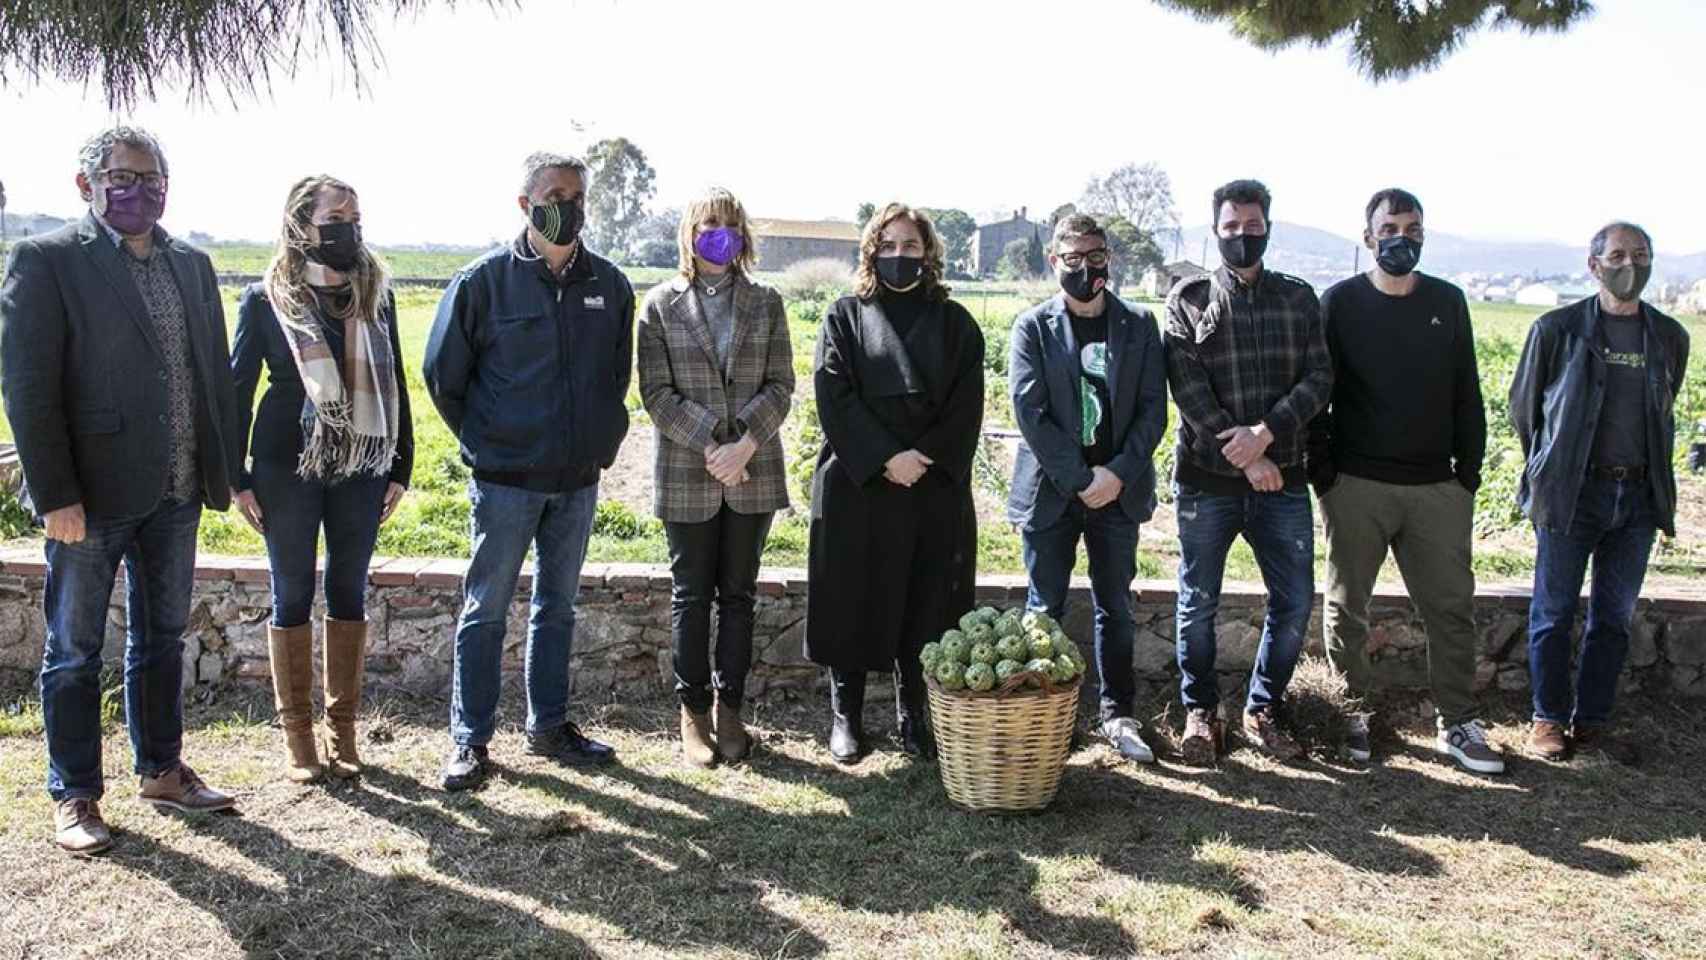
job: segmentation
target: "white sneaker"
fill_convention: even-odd
[[[1490,745],[1487,739],[1487,728],[1481,720],[1473,719],[1451,727],[1445,727],[1441,720],[1437,740],[1437,746],[1440,752],[1452,756],[1460,766],[1473,772],[1484,773],[1504,773],[1505,765],[1502,754]]]
[[[1142,737],[1140,727],[1134,719],[1127,717],[1117,717],[1104,722],[1101,727],[1101,734],[1123,757],[1136,763],[1151,764],[1156,762],[1156,758],[1152,750]]]

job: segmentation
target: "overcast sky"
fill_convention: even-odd
[[[983,214],[1026,206],[1036,213],[1077,197],[1087,176],[1129,161],[1158,161],[1171,175],[1185,225],[1206,222],[1211,189],[1231,177],[1259,176],[1274,190],[1275,217],[1356,235],[1365,198],[1380,186],[1404,185],[1422,196],[1430,229],[1490,238],[1546,239],[1581,245],[1600,223],[1619,216],[1647,224],[1661,253],[1706,250],[1706,204],[1693,187],[1703,161],[1706,5],[1696,0],[1604,0],[1599,13],[1565,37],[1482,32],[1433,74],[1376,87],[1359,77],[1339,47],[1263,54],[1211,26],[1140,0],[1080,0],[1074,3],[778,0],[713,4],[640,0],[528,0],[499,13],[472,2],[381,27],[387,61],[359,98],[336,63],[312,62],[260,103],[188,105],[178,90],[124,118],[152,127],[164,140],[174,175],[165,226],[223,237],[271,238],[288,183],[307,172],[332,172],[361,191],[367,236],[378,243],[483,242],[514,230],[519,159],[535,148],[577,152],[597,137],[629,136],[658,170],[658,205],[677,205],[711,182],[731,187],[756,217],[850,218],[861,201],[891,198]],[[0,170],[13,212],[78,213],[72,178],[79,141],[114,119],[95,90],[56,86],[0,90]]]

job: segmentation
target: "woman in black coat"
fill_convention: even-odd
[[[977,544],[970,472],[980,437],[984,393],[982,332],[941,283],[945,249],[930,219],[921,212],[893,202],[875,214],[864,229],[854,294],[833,304],[820,327],[814,386],[824,437],[813,484],[806,656],[830,669],[832,714],[831,753],[838,762],[853,763],[866,751],[861,720],[867,671],[894,671],[897,676],[897,712],[903,749],[914,755],[930,755],[934,746],[924,724],[924,683],[917,653],[973,604]]]

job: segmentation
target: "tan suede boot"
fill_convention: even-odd
[[[327,739],[327,762],[329,771],[334,777],[351,778],[362,772],[356,736],[355,720],[360,706],[363,679],[367,622],[338,620],[327,617],[324,622],[324,681]]]
[[[715,729],[717,752],[724,761],[737,762],[745,759],[751,751],[751,739],[742,721],[739,709],[726,703],[719,696],[715,710]]]
[[[310,624],[283,628],[268,626],[268,639],[270,666],[275,694],[275,705],[284,734],[287,757],[287,778],[296,783],[310,783],[322,775],[323,769],[318,757],[313,733],[311,696],[312,684],[312,637]]]
[[[714,766],[718,753],[712,741],[712,721],[709,713],[695,713],[683,704],[680,709],[680,726],[683,755],[686,760],[696,766],[707,768]]]

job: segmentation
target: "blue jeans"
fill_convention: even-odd
[[[48,791],[55,801],[76,798],[98,799],[103,795],[100,673],[109,606],[119,563],[125,562],[128,612],[124,669],[126,719],[138,775],[158,776],[179,764],[182,739],[183,636],[189,616],[201,503],[165,503],[143,516],[118,520],[87,517],[85,539],[73,545],[51,540],[45,544],[47,571],[44,599],[46,634],[40,683],[48,757]]]
[[[1093,637],[1099,680],[1100,719],[1132,716],[1134,695],[1133,650],[1135,627],[1130,586],[1135,576],[1139,527],[1116,503],[1093,511],[1080,502],[1073,502],[1056,522],[1043,530],[1021,530],[1022,554],[1029,578],[1027,608],[1046,611],[1051,617],[1061,621],[1080,537],[1085,544],[1088,559],[1094,617]]]
[[[1176,508],[1181,548],[1176,615],[1177,655],[1181,673],[1181,697],[1185,707],[1217,710],[1219,701],[1215,626],[1228,551],[1240,533],[1252,548],[1268,593],[1267,609],[1245,710],[1268,709],[1281,701],[1302,648],[1314,597],[1312,509],[1307,489],[1230,496],[1203,493],[1188,487],[1175,486]]]
[[[1537,528],[1537,560],[1529,620],[1529,659],[1534,719],[1562,724],[1603,724],[1609,719],[1628,649],[1630,626],[1656,532],[1656,520],[1648,482],[1590,478],[1583,486],[1570,528],[1566,531]],[[1569,682],[1573,627],[1589,558],[1593,561],[1593,576],[1574,693]]]
[[[490,742],[494,729],[508,611],[515,594],[519,573],[530,546],[537,548],[530,618],[525,650],[525,678],[528,708],[526,728],[531,735],[549,731],[567,723],[568,671],[580,574],[594,518],[598,492],[597,483],[568,493],[549,494],[475,480],[469,482],[472,501],[472,556],[465,580],[465,602],[455,640],[450,732],[456,744],[482,746]]]
[[[271,578],[273,626],[292,627],[308,623],[314,598],[316,557],[320,530],[323,524],[327,541],[324,581],[327,615],[335,620],[364,621],[368,570],[376,542],[384,495],[390,481],[386,477],[363,475],[328,484],[299,478],[293,465],[255,462],[252,487],[262,511]]]

